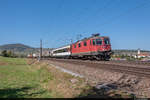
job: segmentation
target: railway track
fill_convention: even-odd
[[[149,66],[142,67],[130,65],[131,66],[123,64],[121,62],[121,64],[117,62],[117,63],[118,64],[114,63],[107,61],[108,62],[104,61],[100,62],[96,61],[90,61],[84,60],[86,61],[81,60],[77,60],[71,59],[67,60],[69,59],[57,59],[51,58],[53,59],[49,58],[51,59],[46,59],[44,60],[49,60],[61,63],[68,63],[76,65],[83,65],[87,67],[91,67],[96,69],[100,69],[112,71],[124,73],[133,75],[137,75],[142,77],[146,77],[150,78],[150,66],[148,67]]]
[[[131,66],[132,65],[137,66],[141,66],[139,65],[144,66],[150,66],[150,61],[131,61],[121,60],[117,60],[103,61],[89,60],[73,59],[68,59],[66,60],[71,60],[75,61],[73,60],[77,61],[81,61],[90,62],[90,61],[104,64],[109,64],[122,65],[127,65]],[[45,59],[56,59],[54,58],[42,58]]]
[[[150,66],[150,61],[111,61],[109,62],[115,63],[119,63],[128,64],[141,65],[145,65]]]
[[[150,62],[142,61],[100,61],[92,60],[88,60],[74,59],[59,59],[62,60],[73,61],[86,62],[92,62],[102,64],[116,65],[127,66],[140,67],[145,67],[146,68],[150,67]],[[49,60],[53,59],[57,59],[55,58],[43,58],[45,59],[49,59]]]

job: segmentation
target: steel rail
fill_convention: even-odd
[[[46,59],[44,60],[49,60],[61,63],[68,63],[78,65],[83,65],[87,67],[95,68],[96,69],[101,69],[106,70],[119,72],[124,73],[135,75],[141,76],[144,77],[149,77],[150,79],[150,68],[144,68],[129,66],[119,65],[107,64],[97,63],[90,61],[92,62],[87,62],[79,60],[75,60],[61,59]]]

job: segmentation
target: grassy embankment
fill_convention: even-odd
[[[37,63],[30,65],[27,63],[32,63],[26,59],[14,58],[8,58],[0,57],[0,97],[3,98],[48,98],[71,97],[75,97],[79,95],[82,89],[83,91],[85,87],[86,88],[90,88],[89,87],[81,83],[83,82],[82,79],[78,78],[75,79],[78,79],[73,83],[69,81],[72,79],[74,79],[76,78],[74,77],[66,73],[63,73],[56,69],[52,67],[46,67],[49,66],[44,63]]]
[[[41,87],[40,79],[43,77],[48,77],[49,75],[49,79],[51,77],[50,74],[46,73],[42,75],[41,74],[41,70],[31,70],[31,66],[30,66],[27,64],[25,59],[11,58],[6,58],[0,57],[0,97],[9,98],[9,97],[14,98],[34,97],[51,97],[51,93],[50,95],[48,91],[47,91]]]
[[[8,58],[0,57],[0,98],[63,98],[82,97],[130,97],[132,96],[127,95],[123,93],[123,94],[118,91],[113,90],[108,93],[105,94],[101,93],[100,94],[93,90],[93,88],[86,83],[85,80],[78,77],[75,77],[69,74],[62,72],[54,67],[49,65],[47,62],[39,62],[31,63],[34,61],[32,60],[17,58]]]

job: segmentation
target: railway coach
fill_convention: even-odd
[[[64,46],[59,48],[53,49],[50,53],[51,58],[52,57],[61,58],[69,58],[71,54],[70,47],[70,45],[66,45],[68,46]]]

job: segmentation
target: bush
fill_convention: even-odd
[[[3,57],[14,57],[14,55],[11,51],[3,50],[1,54]]]
[[[2,52],[2,56],[4,57],[8,57],[7,51],[5,50],[3,51]]]

